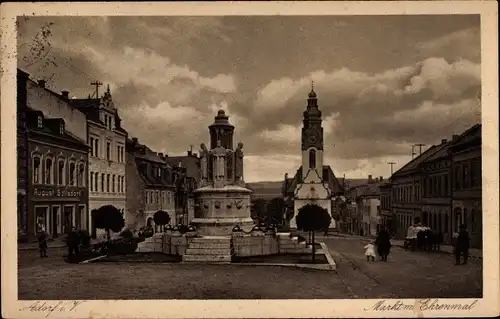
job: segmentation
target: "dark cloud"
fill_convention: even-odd
[[[26,68],[35,77],[50,77],[49,85],[57,91],[68,89],[71,95],[82,97],[94,93],[89,81],[97,79],[111,86],[113,96],[127,130],[154,149],[171,154],[183,153],[191,146],[207,141],[208,126],[219,108],[226,109],[237,128],[236,139],[243,140],[248,157],[247,176],[251,179],[273,179],[287,171],[292,173],[300,162],[300,127],[307,96],[313,79],[324,119],[326,163],[341,171],[365,175],[385,169],[387,158],[407,159],[412,143],[438,143],[440,139],[462,131],[480,119],[477,98],[480,87],[480,41],[478,16],[340,16],[294,17],[59,17],[30,18],[19,22],[20,67],[42,25],[52,23],[51,36],[47,38],[53,63],[38,63]]]

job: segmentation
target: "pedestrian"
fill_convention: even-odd
[[[37,235],[38,244],[39,248],[40,258],[44,258],[49,256],[47,254],[48,244],[47,246],[48,235],[46,232],[44,227],[42,226],[39,231]]]
[[[391,245],[390,240],[390,236],[388,232],[385,227],[381,227],[381,228],[377,236],[375,243],[376,244],[378,253],[381,258],[381,261],[387,261],[387,258],[390,252]]]
[[[77,232],[76,231],[75,227],[72,227],[71,230],[68,235],[67,240],[68,254],[68,258],[70,261],[74,258],[72,257],[78,256],[80,239]]]
[[[367,261],[375,261],[376,254],[375,253],[375,246],[373,240],[368,243],[368,244],[364,246],[365,251],[365,255],[367,259]]]
[[[463,254],[463,263],[461,264],[467,264],[468,258],[469,243],[470,239],[469,240],[469,235],[466,229],[466,225],[462,224],[460,227],[460,230],[456,239],[455,248],[454,250],[455,254],[456,261],[456,265],[460,265],[461,263],[461,258]]]

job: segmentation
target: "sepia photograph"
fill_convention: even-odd
[[[24,303],[11,308],[18,317],[123,317],[90,305],[100,300],[189,302],[195,300],[227,302],[259,301],[250,309],[261,316],[276,302],[297,300],[296,307],[312,307],[319,300],[324,314],[343,316],[420,316],[488,314],[486,300],[498,315],[498,166],[498,98],[497,7],[495,3],[457,5],[458,12],[445,12],[446,5],[412,14],[411,8],[425,8],[425,3],[380,2],[350,9],[346,4],[320,3],[291,2],[309,9],[276,4],[187,3],[155,10],[144,5],[90,4],[77,13],[77,3],[66,14],[48,6],[26,14],[9,12],[13,55],[2,55],[2,92],[2,120],[2,235],[9,233],[9,248],[2,238],[2,277],[8,253],[12,279],[11,300]],[[187,317],[180,309],[155,303],[148,307],[134,303],[135,317],[169,317]],[[272,316],[305,316],[291,309],[273,309]],[[232,315],[200,309],[199,317],[223,317]],[[338,303],[361,301],[356,311]],[[386,15],[376,6],[399,7]],[[29,8],[17,3],[19,13]],[[488,7],[493,15],[483,16]]]

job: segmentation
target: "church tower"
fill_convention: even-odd
[[[323,141],[322,114],[318,107],[318,100],[313,86],[308,96],[307,103],[307,107],[303,114],[302,143],[301,141],[302,157],[302,175],[304,179],[304,183],[322,183],[323,161]]]
[[[210,138],[210,149],[213,149],[217,147],[217,141],[220,140],[221,142],[221,146],[227,149],[233,149],[233,136],[235,127],[231,124],[228,119],[229,117],[226,115],[224,110],[219,110],[217,115],[213,124],[209,126]]]

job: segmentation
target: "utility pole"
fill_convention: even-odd
[[[411,153],[412,159],[413,161],[415,154],[416,156],[415,149],[415,145],[412,145],[412,149]]]
[[[422,153],[422,147],[426,145],[424,144],[419,143],[414,145],[415,147],[419,147],[419,155],[423,154]]]
[[[91,82],[90,85],[95,86],[95,90],[96,98],[99,98],[99,86],[102,86],[103,84],[102,82],[98,81],[93,81],[95,82]]]
[[[397,163],[395,162],[388,162],[389,166],[390,164],[391,170],[391,177],[393,174],[393,166]]]

